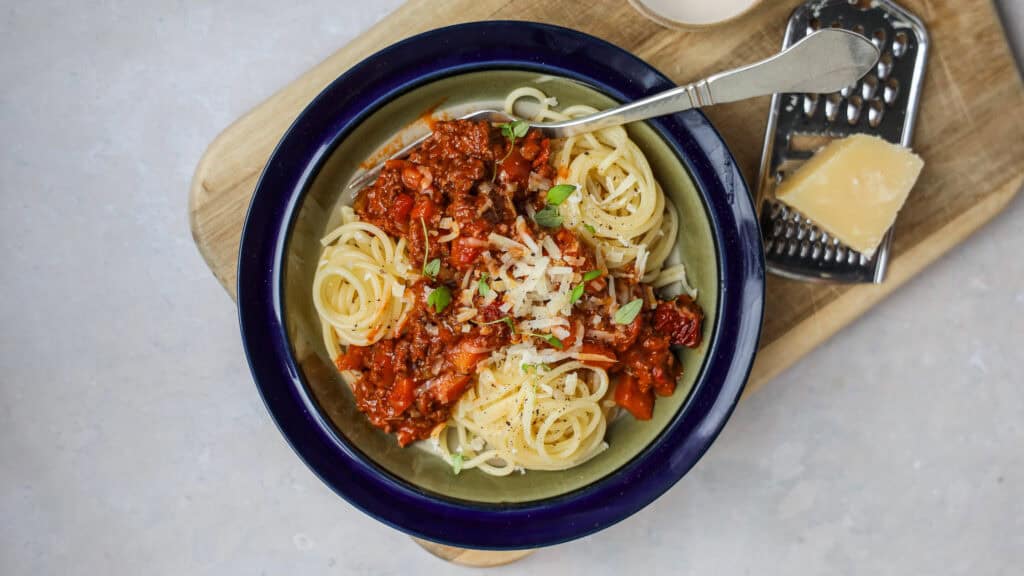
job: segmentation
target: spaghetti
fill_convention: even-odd
[[[321,320],[325,346],[335,357],[342,352],[341,345],[367,346],[384,338],[395,335],[409,306],[405,296],[405,280],[409,273],[409,267],[405,255],[405,240],[396,242],[378,227],[358,220],[351,207],[341,207],[342,224],[326,235],[321,241],[324,248],[313,280],[313,301]]]
[[[583,194],[568,199],[561,207],[561,212],[569,226],[589,244],[599,250],[609,268],[614,271],[623,271],[632,263],[640,281],[655,282],[672,250],[678,230],[677,214],[655,179],[647,159],[623,127],[614,127],[564,139],[557,143],[553,152],[554,164],[559,167],[558,182],[579,185]],[[536,104],[530,116],[533,121],[559,121],[595,113],[597,109],[582,105],[570,106],[559,112],[551,109],[555,101],[536,88],[523,87],[512,91],[506,98],[504,105],[505,111],[512,114],[521,99],[535,99]]]
[[[525,364],[521,355],[511,352],[485,367],[478,375],[477,381],[463,396],[453,410],[449,421],[435,431],[434,439],[441,456],[450,463],[461,462],[461,469],[478,468],[488,474],[502,476],[517,470],[563,470],[582,464],[608,447],[603,438],[607,425],[606,410],[601,404],[609,388],[609,378],[605,370],[574,361],[565,362],[553,367]]]
[[[356,377],[351,383],[357,406],[374,426],[395,434],[400,445],[428,439],[456,473],[468,468],[499,476],[526,470],[565,470],[587,461],[608,447],[604,439],[611,411],[618,405],[640,420],[651,419],[655,395],[672,395],[682,368],[669,345],[697,346],[700,342],[702,314],[686,281],[685,266],[669,257],[678,233],[678,219],[641,150],[620,127],[554,142],[522,121],[495,126],[485,122],[445,121],[434,124],[432,135],[405,159],[387,161],[375,182],[360,192],[351,208],[341,208],[342,224],[323,237],[324,250],[313,280],[313,300],[322,322],[325,346],[340,370]],[[557,120],[595,112],[581,105],[554,111],[555,102],[535,88],[517,88],[504,103],[510,112],[521,99],[536,100],[535,120]],[[653,289],[681,282],[688,295],[659,301]]]

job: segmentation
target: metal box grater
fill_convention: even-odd
[[[772,100],[759,175],[760,218],[768,271],[782,276],[799,280],[856,283],[880,283],[884,280],[893,232],[889,230],[873,257],[867,257],[847,247],[791,208],[774,199],[775,186],[832,139],[855,133],[876,135],[894,143],[910,147],[921,92],[928,48],[928,33],[917,17],[888,0],[813,0],[798,7],[790,17],[783,46],[788,47],[813,31],[827,27],[839,27],[857,32],[869,38],[881,52],[876,68],[854,85],[833,94],[775,94]]]

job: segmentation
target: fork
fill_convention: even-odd
[[[878,61],[879,51],[870,40],[860,34],[845,29],[825,29],[813,33],[775,55],[762,61],[716,74],[693,83],[671,89],[637,101],[589,115],[556,122],[547,123],[526,121],[530,128],[537,128],[550,138],[563,138],[691,109],[774,94],[778,92],[831,93],[850,86],[872,69]],[[406,156],[429,137],[430,132],[407,145],[383,161],[357,176],[347,187],[347,191],[360,188],[374,180],[386,161]],[[469,114],[459,119],[497,122],[508,122],[518,119],[503,111],[488,109]]]

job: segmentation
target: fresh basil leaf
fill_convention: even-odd
[[[601,276],[602,272],[599,270],[591,270],[584,274],[583,279],[584,282],[589,282]]]
[[[559,205],[569,197],[576,190],[576,186],[569,184],[559,184],[548,190],[546,197],[547,203],[555,206]]]
[[[559,350],[563,349],[564,345],[560,339],[553,335],[548,335],[544,338],[548,344]]]
[[[449,304],[451,300],[451,293],[447,286],[441,285],[433,290],[427,297],[427,301],[428,305],[433,307],[436,313],[441,313]]]
[[[584,292],[584,284],[582,283],[575,286],[572,291],[570,297],[570,305],[575,304],[582,296]]]
[[[502,320],[514,334],[515,330],[515,325],[510,317],[506,316],[506,317],[502,318]]]
[[[562,222],[562,218],[556,206],[549,205],[534,214],[534,220],[541,226],[549,228],[555,228],[561,226]]]
[[[624,305],[618,309],[614,316],[614,322],[618,324],[629,324],[633,322],[643,307],[643,299],[637,298]]]
[[[524,137],[527,133],[529,129],[529,124],[522,120],[516,120],[511,123],[511,129],[512,133],[515,138],[520,138]]]
[[[512,125],[507,123],[500,125],[501,132],[504,137],[509,140],[513,140],[515,138]]]
[[[489,294],[491,290],[487,282],[488,278],[488,275],[485,271],[481,276],[478,285],[478,291],[481,297],[485,297]]]
[[[521,365],[521,371],[525,373],[538,373],[547,372],[552,370],[552,366],[546,363],[542,363],[534,364],[525,363]]]
[[[583,225],[584,229],[588,231],[591,234],[595,234],[596,230],[592,225],[584,223]]]
[[[457,475],[461,472],[463,465],[463,458],[462,454],[457,453],[452,455],[451,463],[454,474]]]
[[[431,278],[436,278],[439,273],[440,269],[441,262],[439,258],[435,258],[426,264],[423,269],[423,274]]]

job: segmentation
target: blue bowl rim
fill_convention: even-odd
[[[487,506],[438,498],[385,474],[334,433],[304,386],[285,331],[282,295],[284,249],[300,202],[323,163],[340,141],[372,111],[404,92],[440,77],[485,69],[524,69],[576,79],[621,101],[637,99],[674,87],[671,81],[648,64],[615,45],[577,31],[552,25],[518,21],[490,21],[455,25],[421,33],[375,53],[332,82],[299,115],[277,145],[261,175],[248,209],[239,252],[237,296],[242,343],[257,387],[278,428],[298,455],[329,487],[360,510],[397,529],[428,540],[474,549],[522,549],[552,545],[594,533],[630,516],[662,495],[698,461],[724,426],[742,393],[757,349],[764,309],[764,262],[755,209],[747,187],[725,142],[702,113],[693,111],[649,121],[686,165],[707,209],[718,252],[719,278],[718,320],[702,374],[685,406],[651,445],[624,466],[592,484],[563,496],[509,506]]]

